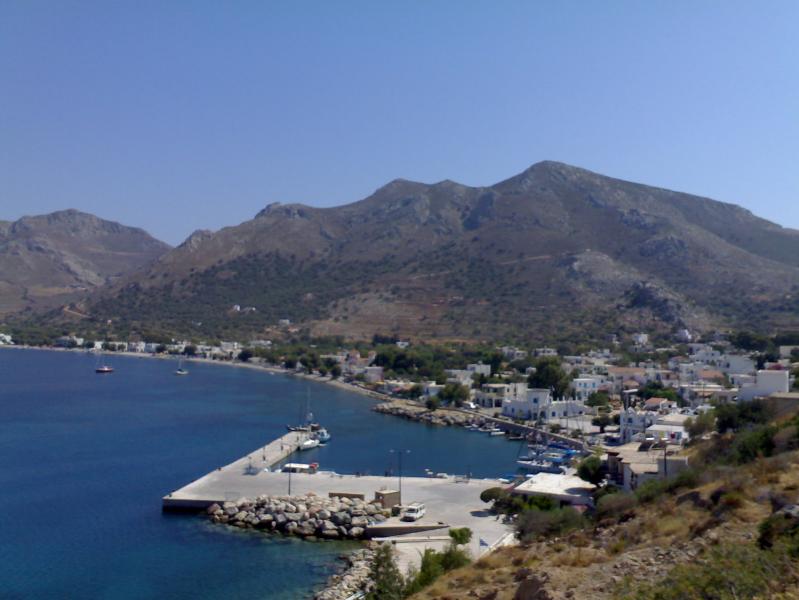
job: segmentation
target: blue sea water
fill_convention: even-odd
[[[513,470],[517,444],[460,429],[430,427],[371,412],[372,399],[319,383],[256,371],[188,362],[189,377],[174,377],[175,361],[110,357],[115,374],[94,375],[95,358],[85,353],[0,349],[0,599],[76,598],[131,599],[150,598],[239,599],[290,599],[307,597],[340,567],[339,556],[355,546],[344,542],[314,543],[215,526],[198,517],[161,513],[160,497],[221,465],[226,464],[284,433],[286,424],[297,422],[309,395],[314,416],[331,431],[334,440],[326,446],[303,454],[303,461],[318,461],[324,469],[378,474],[397,469],[395,449],[404,449],[403,474],[423,475],[425,469],[494,477]]]

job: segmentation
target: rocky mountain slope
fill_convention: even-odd
[[[258,335],[284,317],[316,333],[367,337],[376,332],[401,335],[471,339],[521,337],[543,340],[598,337],[615,328],[700,329],[742,325],[755,328],[799,325],[799,231],[779,227],[737,206],[607,177],[561,163],[541,162],[514,177],[488,187],[470,187],[446,180],[432,185],[396,179],[360,202],[332,208],[271,204],[249,221],[216,232],[199,231],[144,271],[129,276],[113,290],[78,307],[93,319],[113,319],[122,329],[153,328],[201,336]],[[256,310],[232,311],[234,304]]]
[[[53,307],[83,295],[89,290],[110,282],[156,259],[169,250],[169,246],[153,238],[141,229],[128,227],[73,210],[65,210],[46,215],[25,217],[14,222],[0,221],[0,315],[31,308]]]

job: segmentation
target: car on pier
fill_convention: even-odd
[[[424,504],[420,503],[411,503],[405,510],[402,517],[402,521],[416,521],[420,519],[424,516],[426,512],[426,508]]]

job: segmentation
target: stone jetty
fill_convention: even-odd
[[[310,493],[304,496],[260,496],[255,499],[242,498],[236,501],[227,501],[222,504],[214,503],[205,510],[213,522],[243,528],[249,528],[298,536],[307,539],[363,539],[368,526],[385,522],[391,512],[378,504],[356,498],[333,496],[326,499]]]
[[[430,410],[423,406],[401,401],[392,401],[376,405],[373,409],[377,412],[405,418],[412,420],[440,426],[462,426],[468,423],[475,422],[482,425],[484,419],[460,412],[447,410]]]

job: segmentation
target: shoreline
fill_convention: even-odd
[[[277,366],[231,360],[217,360],[204,358],[183,356],[183,361],[211,365],[226,366],[234,368],[242,368],[279,375],[304,379],[333,386],[343,390],[367,396],[379,401],[394,401],[398,399],[385,394],[364,388],[341,380],[290,370]],[[105,353],[110,356],[121,356],[134,358],[167,361],[172,360],[177,360],[177,355],[156,355],[148,353],[143,353],[123,351],[110,351]],[[19,345],[2,345],[0,349],[16,349],[58,352],[95,354],[90,350]]]

